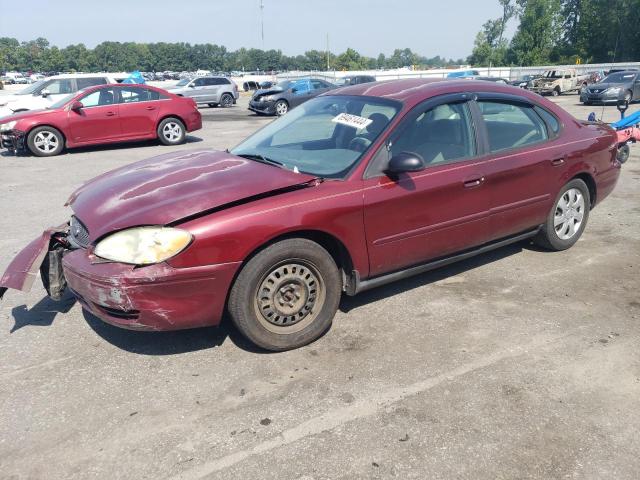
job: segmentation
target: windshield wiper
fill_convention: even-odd
[[[277,166],[282,168],[286,168],[285,164],[281,162],[264,156],[260,154],[237,154],[237,156],[248,159],[257,161],[261,163]]]

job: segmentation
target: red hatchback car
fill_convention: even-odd
[[[612,191],[620,174],[615,132],[607,125],[579,121],[546,99],[514,87],[475,81],[433,81],[414,79],[349,86],[310,100],[257,132],[229,152],[195,151],[172,153],[129,165],[98,177],[73,193],[68,202],[73,211],[70,222],[48,230],[17,255],[0,281],[0,288],[28,289],[40,269],[46,289],[56,299],[67,284],[84,308],[109,323],[130,329],[169,330],[219,324],[225,309],[240,331],[259,346],[276,351],[295,348],[315,340],[329,328],[343,293],[349,295],[517,241],[531,240],[551,250],[567,250],[581,237],[591,209]]]
[[[0,119],[0,136],[3,147],[15,152],[27,149],[37,156],[51,156],[59,154],[65,148],[158,138],[164,145],[176,145],[184,142],[187,133],[201,128],[201,116],[193,100],[175,95],[161,89],[145,85],[113,84],[88,88],[67,96],[46,109],[19,113]]]

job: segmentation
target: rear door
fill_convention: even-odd
[[[115,93],[112,87],[105,87],[97,90],[93,91],[78,99],[84,106],[78,111],[71,110],[67,111],[70,136],[73,143],[80,144],[116,140],[122,135],[118,113],[118,105],[115,99]]]
[[[370,262],[370,275],[374,276],[400,269],[482,244],[488,237],[489,196],[486,187],[484,165],[479,158],[482,148],[477,139],[467,95],[457,94],[439,97],[415,108],[393,133],[368,166],[364,181],[364,219]],[[391,157],[403,152],[421,156],[426,163],[424,171],[400,174],[396,177],[386,175],[384,171]]]
[[[119,114],[120,122],[123,138],[143,138],[155,136],[156,130],[156,126],[159,110],[159,93],[155,91],[142,86],[119,86],[117,88],[119,103]]]
[[[482,120],[479,124],[480,131],[486,136],[489,152],[486,158],[487,190],[490,195],[490,233],[491,239],[501,238],[527,230],[544,223],[554,198],[555,178],[568,160],[564,155],[564,148],[558,140],[559,122],[551,113],[520,98],[497,94],[479,94],[477,103]]]

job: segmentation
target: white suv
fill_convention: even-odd
[[[113,83],[117,81],[108,74],[64,74],[47,78],[39,81],[12,95],[4,95],[0,96],[0,118],[19,112],[28,110],[43,109],[56,102],[65,96],[87,87],[104,84]]]

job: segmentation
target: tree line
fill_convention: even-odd
[[[599,63],[640,61],[640,0],[498,0],[502,8],[502,15],[498,18],[488,20],[477,35],[469,62],[478,66],[520,66],[554,64]],[[510,41],[505,36],[506,24],[513,19],[518,20],[518,27]]]
[[[395,50],[389,57],[381,54],[374,58],[365,56],[350,48],[338,55],[316,50],[306,51],[304,55],[288,56],[277,50],[245,49],[230,51],[223,46],[213,44],[167,43],[103,42],[91,49],[81,43],[60,48],[52,45],[44,38],[22,42],[14,38],[0,37],[0,70],[9,71],[59,72],[66,71],[86,72],[107,71],[131,71],[136,70],[153,72],[176,71],[194,71],[200,69],[215,71],[274,71],[297,70],[326,70],[328,65],[331,70],[350,70],[392,68],[399,68],[407,66],[428,67],[439,67],[464,63],[463,59],[446,59],[439,56],[428,58],[419,55],[408,48]]]

